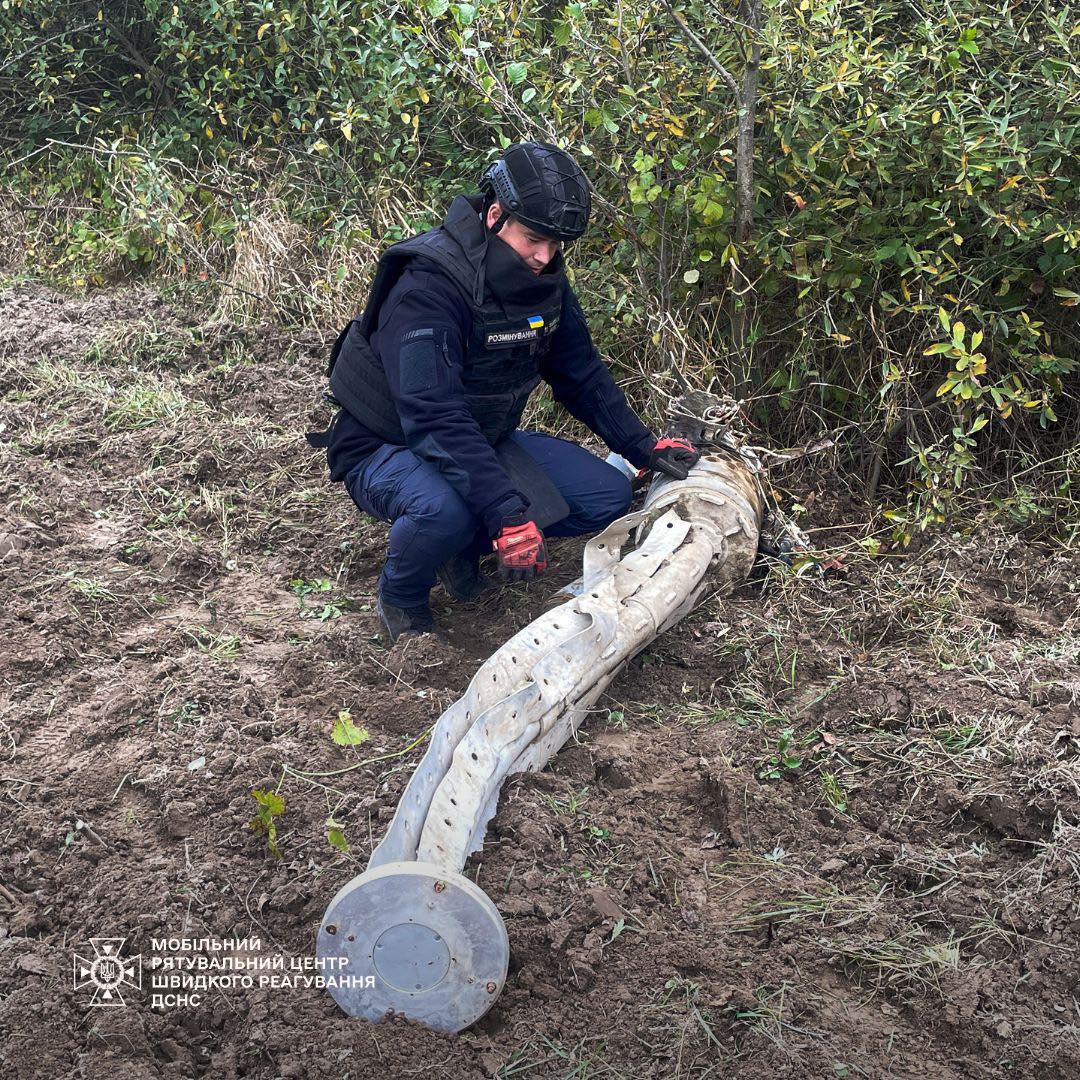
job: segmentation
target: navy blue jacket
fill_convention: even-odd
[[[471,329],[471,311],[453,283],[430,260],[418,259],[404,271],[380,307],[377,328],[370,336],[371,349],[382,362],[409,447],[423,458],[422,437],[428,433],[468,477],[468,492],[462,492],[471,511],[484,521],[490,535],[498,533],[503,518],[525,508],[528,500],[513,485],[465,404],[460,375],[465,345]],[[578,300],[567,285],[562,315],[540,375],[551,385],[554,398],[613,449],[639,468],[646,466],[656,438],[632,410],[594,345]],[[416,393],[402,391],[399,360],[402,338],[412,330],[431,327],[448,331],[449,371],[436,388]],[[384,443],[344,409],[333,428],[327,454],[332,480],[342,481],[356,464]],[[443,471],[448,482],[454,487],[454,469]]]

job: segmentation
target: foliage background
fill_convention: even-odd
[[[755,223],[747,243],[733,239],[735,112],[729,91],[661,3],[358,2],[354,0],[70,0],[1,0],[0,139],[5,158],[0,255],[8,275],[42,275],[89,287],[146,272],[211,296],[222,319],[273,318],[336,327],[360,305],[376,255],[385,242],[430,226],[503,146],[527,136],[557,141],[576,155],[596,185],[594,226],[570,258],[596,336],[638,406],[654,419],[661,414],[673,361],[692,381],[737,392],[774,445],[844,429],[834,461],[873,496],[882,480],[906,493],[889,511],[902,535],[946,519],[960,495],[992,483],[996,504],[1022,522],[1071,515],[1080,415],[1077,406],[1080,97],[1074,9],[1053,2],[960,0],[947,6],[897,0],[767,0],[762,9],[760,90],[755,137]],[[747,58],[746,8],[694,0],[676,8],[717,60],[738,73]]]

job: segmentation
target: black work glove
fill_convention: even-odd
[[[688,440],[681,438],[669,438],[665,437],[657,441],[650,455],[648,469],[660,471],[678,480],[687,479],[690,470],[699,459],[701,455]]]

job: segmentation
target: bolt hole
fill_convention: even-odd
[[[445,817],[444,822],[447,826],[452,826],[452,823],[450,819],[446,818]]]
[[[477,761],[478,761],[478,756],[474,751],[471,755],[472,760]]]

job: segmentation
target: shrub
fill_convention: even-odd
[[[0,11],[2,135],[9,150],[8,209],[23,226],[23,263],[77,280],[99,281],[135,270],[203,277],[225,289],[230,315],[273,311],[285,319],[336,322],[357,306],[380,245],[435,223],[451,194],[471,184],[497,150],[524,136],[555,140],[576,154],[596,184],[595,226],[570,259],[597,337],[643,410],[657,417],[673,363],[695,380],[736,389],[775,442],[794,442],[828,428],[855,424],[846,459],[871,491],[896,468],[912,479],[909,505],[894,515],[903,532],[941,520],[972,475],[1005,472],[1022,452],[1038,462],[1075,443],[1078,90],[1070,11],[1047,3],[1017,2],[1000,9],[975,0],[923,11],[893,0],[767,0],[753,43],[744,29],[752,0],[723,10],[692,0],[677,9],[698,43],[685,37],[666,4],[411,2],[260,0],[122,0],[109,4],[6,0]],[[760,48],[751,230],[743,242],[734,232],[736,109],[720,67],[741,78],[754,41]]]

